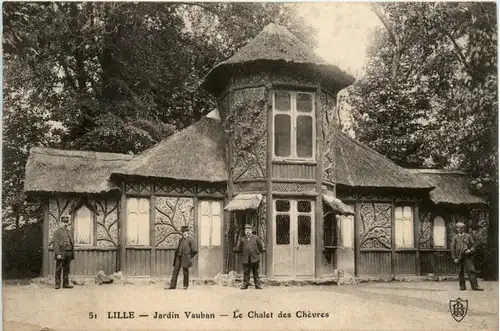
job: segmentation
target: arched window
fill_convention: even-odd
[[[94,228],[92,211],[84,204],[75,211],[74,218],[74,229],[75,245],[84,246],[93,246],[93,228]]]
[[[434,247],[445,248],[446,248],[446,232],[445,223],[443,218],[439,216],[438,216],[434,218],[433,225],[433,239]]]

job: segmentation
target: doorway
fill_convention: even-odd
[[[212,278],[223,270],[223,253],[222,240],[223,236],[222,217],[222,200],[199,200],[198,230],[198,277],[203,278]]]
[[[273,273],[275,277],[312,278],[314,274],[314,200],[276,199],[273,202]]]

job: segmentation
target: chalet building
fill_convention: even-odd
[[[110,273],[120,270],[127,276],[166,277],[171,274],[175,248],[182,225],[189,225],[200,248],[192,271],[197,278],[211,278],[221,272],[240,269],[239,256],[232,251],[246,223],[250,223],[266,245],[260,271],[269,278],[311,279],[330,274],[337,268],[351,275],[395,275],[450,274],[455,272],[449,250],[455,222],[461,221],[474,226],[469,220],[476,219],[485,201],[469,192],[468,180],[462,173],[439,170],[419,170],[405,169],[340,131],[335,105],[337,93],[354,82],[354,78],[322,59],[283,27],[270,24],[256,37],[229,59],[215,66],[206,77],[203,86],[218,99],[218,109],[197,122],[136,156],[108,153],[32,148],[26,168],[25,191],[44,200],[43,276],[53,275],[55,264],[50,240],[62,216],[69,214],[76,239],[76,254],[72,269],[76,275],[91,276],[101,270]]]

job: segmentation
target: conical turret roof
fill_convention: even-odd
[[[218,64],[210,71],[205,80],[203,85],[208,91],[212,93],[216,92],[226,84],[229,77],[239,69],[248,68],[252,65],[261,69],[263,65],[283,66],[292,65],[295,69],[300,68],[304,70],[315,70],[320,73],[334,85],[337,89],[342,89],[350,85],[354,82],[354,78],[336,66],[327,62],[313,51],[310,47],[301,41],[286,28],[282,26],[271,23],[266,26],[258,35],[247,44],[236,52],[232,57]]]

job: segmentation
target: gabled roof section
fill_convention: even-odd
[[[131,156],[124,154],[83,151],[63,150],[48,148],[36,147],[31,149],[25,170],[25,176],[24,191],[29,192],[89,193],[101,193],[120,189],[109,180],[112,171],[125,165],[131,158]]]
[[[130,175],[195,181],[216,182],[226,181],[228,177],[227,170],[226,153],[223,128],[220,120],[208,117],[204,117],[199,121],[169,137],[147,150],[134,157],[128,164],[119,169],[115,169],[114,174]]]
[[[412,171],[432,183],[436,188],[430,192],[430,200],[436,204],[442,203],[459,205],[466,204],[487,204],[486,200],[482,197],[472,194],[469,188],[470,178],[468,178],[464,172],[447,170],[425,169],[412,169]]]
[[[231,68],[242,68],[249,65],[255,65],[267,63],[274,65],[282,65],[291,64],[300,66],[313,68],[323,73],[327,77],[332,80],[339,90],[348,86],[354,83],[354,78],[336,66],[327,62],[313,51],[310,47],[301,41],[289,31],[286,27],[270,23],[253,39],[240,49],[230,58],[216,65],[208,74],[203,84],[208,91],[214,93],[221,84],[222,80],[226,80]]]
[[[335,169],[336,183],[348,186],[357,187],[373,187],[396,188],[416,188],[429,189],[434,186],[427,181],[425,177],[417,175],[409,169],[402,168],[384,156],[365,145],[351,138],[339,130],[336,130],[336,165]]]

